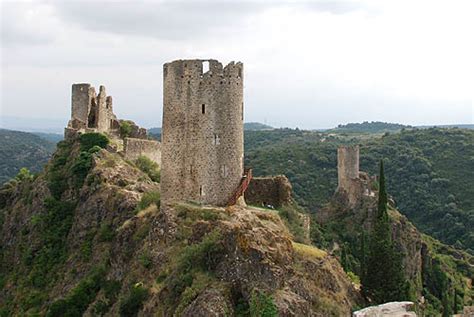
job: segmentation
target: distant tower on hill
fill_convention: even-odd
[[[355,206],[359,200],[363,193],[364,188],[361,185],[362,183],[359,176],[360,175],[359,168],[359,146],[340,146],[338,149],[338,186],[337,191],[346,195],[349,201],[349,206]]]
[[[178,201],[195,201],[201,203],[222,206],[227,204],[241,183],[243,172],[243,64],[232,62],[226,66],[215,60],[177,60],[164,65],[162,148],[161,194],[163,203]]]
[[[338,149],[338,188],[348,191],[352,184],[352,180],[359,179],[359,146],[340,146]]]

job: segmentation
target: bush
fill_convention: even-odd
[[[104,283],[105,268],[101,267],[95,269],[72,290],[66,298],[55,301],[51,306],[46,316],[48,317],[75,316],[82,316],[89,305],[95,298]]]
[[[151,267],[152,261],[151,257],[150,256],[147,252],[143,252],[145,253],[140,254],[138,258],[139,263],[145,268],[148,269]]]
[[[86,152],[90,150],[94,147],[97,146],[101,148],[106,148],[109,142],[109,139],[104,134],[100,133],[85,133],[87,134],[82,134],[79,139],[81,147],[81,151],[85,151]]]
[[[32,174],[31,173],[28,169],[23,167],[24,168],[21,168],[17,175],[16,174],[15,179],[21,182],[22,181],[31,181],[34,179],[34,175]]]
[[[132,126],[130,122],[126,121],[122,121],[121,120],[119,129],[120,135],[122,138],[129,137],[131,134],[132,130]]]
[[[273,301],[273,297],[262,292],[253,291],[251,296],[250,305],[250,317],[273,317],[278,316],[278,311],[276,306]]]
[[[139,156],[135,163],[138,168],[145,173],[155,182],[159,182],[160,180],[160,170],[159,165],[155,162],[154,162],[147,157],[142,155],[143,156]]]
[[[84,180],[92,166],[92,155],[88,152],[82,151],[75,161],[71,168],[72,173],[76,176],[75,182],[76,188],[78,188],[83,185]]]
[[[220,231],[215,230],[206,235],[200,243],[187,246],[182,252],[178,260],[178,271],[183,272],[188,272],[194,268],[198,268],[204,271],[210,271],[215,265],[219,259],[223,249],[220,241],[222,237]]]
[[[103,148],[98,145],[95,145],[89,149],[88,152],[91,154],[93,154],[98,152]]]
[[[115,236],[115,232],[111,225],[109,224],[103,223],[99,229],[98,236],[100,242],[107,242],[111,241],[114,237]]]
[[[120,316],[129,317],[136,316],[143,305],[143,302],[147,299],[149,295],[149,291],[141,285],[136,285],[131,288],[129,295],[121,301],[119,311],[120,309]]]
[[[160,192],[147,192],[149,193],[144,193],[139,203],[138,202],[137,211],[142,210],[148,207],[153,204],[154,204],[158,207],[160,207]]]

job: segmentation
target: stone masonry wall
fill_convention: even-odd
[[[232,62],[225,67],[216,60],[178,60],[164,65],[164,95],[162,141],[162,171],[161,175],[162,193],[162,201],[166,203],[174,201],[196,201],[200,203],[216,205],[226,205],[240,183],[243,172],[243,64]],[[210,65],[207,72],[203,67],[204,63]]]
[[[147,157],[161,166],[161,147],[159,141],[141,139],[131,138],[125,138],[124,141],[124,151],[123,151],[125,159],[133,161],[137,159],[138,157],[142,155]]]
[[[291,202],[292,188],[291,184],[285,175],[280,175],[273,177],[253,177],[244,195],[246,203],[257,206],[263,206],[270,205],[276,208],[280,207]]]

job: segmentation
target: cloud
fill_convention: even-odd
[[[108,1],[86,2],[70,2],[63,1],[53,3],[59,17],[66,23],[71,22],[84,28],[93,31],[135,35],[175,41],[205,38],[211,36],[226,36],[227,32],[245,26],[247,16],[259,13],[267,7],[262,3],[252,2],[208,1],[204,2],[192,1],[160,1],[112,2]]]
[[[10,2],[5,1],[0,3],[1,21],[1,39],[2,47],[14,45],[41,45],[48,44],[54,41],[54,34],[53,29],[57,26],[53,20],[46,18],[52,14],[52,9],[50,6],[37,3],[27,2]]]
[[[328,127],[352,120],[369,120],[396,121],[413,124],[468,123],[474,120],[474,106],[472,101],[474,44],[469,40],[474,26],[470,15],[472,3],[468,1],[456,1],[454,6],[447,2],[361,1],[287,1],[281,2],[259,1],[177,1],[59,1],[9,2],[7,10],[2,10],[2,109],[6,115],[20,116],[26,114],[39,117],[46,113],[63,118],[69,115],[70,84],[74,82],[90,82],[95,85],[104,84],[116,103],[115,109],[121,117],[134,119],[147,126],[160,125],[162,92],[162,64],[174,59],[197,58],[214,58],[226,63],[232,60],[241,60],[245,66],[245,96],[246,120],[259,121],[268,120],[270,124],[306,127]]]

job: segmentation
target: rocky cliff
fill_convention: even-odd
[[[55,154],[42,173],[37,176],[25,177],[4,186],[0,191],[0,287],[0,315],[51,316],[247,316],[338,316],[349,315],[353,308],[363,304],[359,293],[334,256],[313,246],[296,243],[277,212],[253,207],[238,206],[219,208],[189,204],[179,204],[160,208],[160,185],[154,181],[134,163],[104,149],[107,143],[98,135],[61,142]]]

